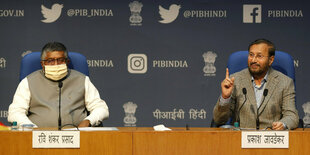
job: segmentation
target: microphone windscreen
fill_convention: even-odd
[[[242,91],[245,96],[247,93],[247,92],[246,88],[243,88]]]
[[[268,92],[268,89],[264,89],[263,95],[266,96],[267,96]]]
[[[59,81],[58,83],[58,87],[61,88],[62,88],[63,84],[62,81]]]

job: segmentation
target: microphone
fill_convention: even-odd
[[[264,98],[263,101],[264,101],[265,98],[268,94],[268,89],[264,89],[263,96],[264,94]],[[263,103],[263,102],[262,102],[262,103]]]
[[[61,89],[63,85],[62,81],[60,81],[58,82],[59,92],[59,110],[58,125],[58,130],[61,130]]]
[[[240,125],[240,111],[244,105],[247,100],[247,95],[246,97],[247,91],[247,89],[245,88],[243,88],[242,91],[244,95],[245,99],[241,106],[240,107],[237,112],[237,117],[236,122],[238,122],[239,127]]]
[[[259,111],[259,110],[261,106],[264,102],[265,98],[268,94],[268,89],[264,89],[263,96],[264,96],[263,100],[260,105],[257,109],[257,113],[256,126],[257,131],[259,128],[259,117],[262,113],[265,109],[267,107],[265,106],[264,108],[261,112],[260,114]]]

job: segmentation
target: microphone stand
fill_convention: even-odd
[[[264,96],[263,100],[260,105],[257,109],[257,113],[256,124],[256,129],[259,130],[259,117],[262,112],[264,111],[266,106],[264,108],[260,114],[259,114],[259,110],[261,106],[264,102],[265,98],[268,94],[268,89],[264,89],[263,96]]]
[[[60,81],[58,82],[59,92],[59,110],[58,125],[58,130],[61,130],[61,89],[63,85],[62,81]]]
[[[235,123],[237,122],[238,123],[238,127],[240,127],[240,111],[244,105],[247,100],[247,95],[246,97],[247,92],[246,88],[243,88],[242,91],[244,95],[245,99],[241,106],[240,107],[237,112],[237,118]],[[236,126],[234,123],[235,128]]]

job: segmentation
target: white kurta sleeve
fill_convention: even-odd
[[[9,107],[8,114],[8,122],[11,122],[16,121],[18,126],[25,124],[32,124],[36,126],[35,124],[31,122],[31,120],[27,117],[29,106],[31,96],[30,92],[27,78],[24,78],[19,84],[13,98],[13,101]]]
[[[101,120],[105,119],[109,117],[109,112],[108,107],[105,101],[101,99],[98,91],[95,87],[91,82],[88,76],[86,76],[85,81],[85,105],[87,109],[90,113],[90,115],[85,118],[85,120],[89,120],[91,125],[94,126],[98,125],[103,121]]]

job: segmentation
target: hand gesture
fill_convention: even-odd
[[[275,130],[284,130],[284,126],[282,122],[273,122],[272,125],[272,129]]]
[[[230,78],[229,77],[229,71],[227,67],[226,69],[226,78],[222,81],[221,85],[222,93],[222,97],[225,99],[229,98],[231,96],[233,88],[234,88],[234,77]]]

